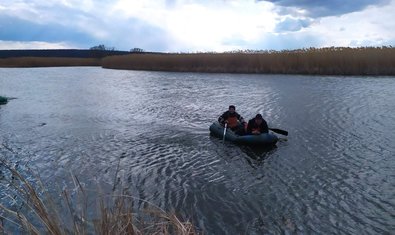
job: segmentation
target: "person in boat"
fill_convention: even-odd
[[[254,119],[249,120],[248,124],[247,125],[247,134],[252,135],[258,135],[264,133],[268,133],[268,127],[267,123],[263,118],[261,114],[257,114]]]
[[[244,133],[244,127],[246,123],[244,119],[241,115],[236,112],[236,109],[234,105],[230,105],[227,111],[225,112],[218,118],[218,122],[224,126],[226,122],[227,123],[227,127],[234,131],[236,134],[243,135]]]

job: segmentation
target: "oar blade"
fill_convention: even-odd
[[[275,128],[269,128],[270,130],[279,134],[281,134],[287,136],[288,136],[288,131],[283,130]]]
[[[223,142],[225,142],[225,138],[227,129],[227,123],[225,123],[223,135]]]

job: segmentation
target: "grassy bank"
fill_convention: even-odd
[[[204,53],[158,54],[133,54],[121,56],[114,56],[103,58],[102,65],[105,68],[139,70],[173,71],[186,72],[206,72],[229,73],[258,73],[281,74],[354,75],[395,75],[395,48],[389,47],[382,47],[374,48],[370,47],[362,48],[332,48],[312,49],[281,51],[245,52],[217,53]]]
[[[173,213],[169,213],[146,201],[131,196],[125,192],[118,194],[114,193],[105,195],[99,191],[93,192],[84,188],[76,176],[72,176],[72,189],[65,188],[60,192],[48,194],[54,190],[47,188],[40,180],[32,181],[27,179],[17,170],[0,158],[0,184],[2,190],[0,196],[9,200],[8,206],[0,203],[0,234],[52,234],[56,235],[71,234],[137,234],[161,234],[194,235],[198,233],[194,226],[189,222],[182,220]],[[140,211],[135,210],[136,204],[144,204],[144,210]]]
[[[101,58],[75,58],[53,57],[13,57],[9,58],[0,59],[0,67],[49,67],[70,66],[101,66]]]

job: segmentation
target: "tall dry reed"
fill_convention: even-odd
[[[273,51],[252,51],[220,53],[192,53],[168,54],[160,53],[133,54],[121,56],[113,56],[104,58],[101,65],[105,68],[140,70],[192,72],[244,73],[296,74],[346,75],[395,75],[395,48],[391,47],[366,47],[360,48],[332,47],[318,49],[314,48],[295,50]]]
[[[337,47],[331,47],[329,48],[313,48],[294,50],[272,51],[244,51],[221,53],[133,53],[128,55],[118,56],[109,56],[102,59],[85,58],[39,57],[19,57],[0,59],[0,67],[38,67],[61,66],[101,66],[105,68],[118,69],[190,72],[238,73],[295,74],[330,75],[395,75],[395,47],[363,47],[359,48]]]
[[[137,199],[127,194],[115,194],[107,195],[87,192],[79,181],[77,177],[72,176],[74,188],[78,193],[65,190],[61,193],[63,199],[62,202],[66,207],[67,213],[54,202],[42,182],[38,180],[38,183],[33,183],[28,180],[6,162],[0,159],[1,170],[8,170],[11,175],[7,186],[10,190],[7,196],[16,206],[18,202],[23,202],[23,211],[20,206],[11,208],[0,203],[0,234],[8,233],[49,234],[57,235],[72,234],[123,234],[134,234],[138,235],[147,234],[160,234],[193,235],[198,233],[192,223],[183,221],[173,213],[166,212],[152,204],[143,200]],[[133,203],[137,200],[143,201],[150,205],[147,210],[141,211],[138,214],[133,208]],[[91,208],[96,208],[96,212],[92,214]],[[91,198],[95,194],[98,198]]]

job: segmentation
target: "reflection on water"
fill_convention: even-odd
[[[307,76],[204,74],[106,70],[99,68],[37,68],[33,69],[0,69],[0,95],[18,97],[0,108],[0,155],[21,167],[28,166],[37,170],[44,181],[51,185],[58,183],[67,184],[67,177],[72,171],[88,188],[91,182],[112,186],[127,189],[137,197],[150,201],[168,210],[176,210],[209,234],[272,234],[281,233],[326,234],[331,233],[358,234],[362,231],[368,234],[391,233],[395,226],[395,159],[395,125],[395,80],[389,76],[376,78]],[[260,149],[235,145],[210,136],[207,128],[230,104],[235,104],[238,112],[248,119],[261,112],[271,127],[289,130],[289,137],[281,139],[273,149]]]

